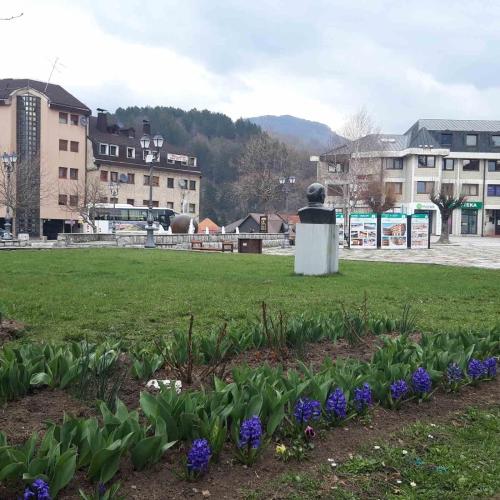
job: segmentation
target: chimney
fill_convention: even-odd
[[[143,134],[150,136],[151,134],[151,128],[149,120],[143,120]]]
[[[97,111],[98,111],[97,122],[97,129],[102,132],[107,132],[107,111],[101,108],[98,108]]]

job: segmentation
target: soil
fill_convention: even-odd
[[[0,345],[19,338],[22,336],[22,333],[25,328],[24,324],[14,320],[6,319],[0,320]]]
[[[66,392],[59,390],[42,389],[20,399],[10,402],[0,408],[0,430],[6,434],[9,444],[15,444],[24,442],[33,432],[40,432],[46,430],[45,422],[50,421],[56,423],[62,422],[64,412],[80,418],[91,416],[92,410],[82,402],[75,399]]]

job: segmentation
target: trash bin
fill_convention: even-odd
[[[262,239],[258,238],[238,238],[238,253],[255,253],[262,254]]]

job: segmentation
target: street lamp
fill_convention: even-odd
[[[11,175],[14,171],[17,160],[17,155],[15,152],[9,153],[4,152],[2,156],[2,163],[5,170],[7,179],[6,180],[6,209],[5,226],[4,224],[5,231],[3,237],[4,240],[12,240],[13,238],[11,231],[12,225],[12,216],[11,212],[12,206],[11,177]]]
[[[289,230],[288,207],[288,196],[292,188],[296,181],[296,176],[290,176],[288,177],[280,177],[279,180],[285,199],[285,212],[286,220],[285,235],[286,237],[284,243],[288,240],[289,241]]]
[[[153,190],[152,177],[155,162],[159,162],[160,158],[160,150],[164,143],[164,139],[160,134],[156,134],[151,141],[149,136],[145,134],[140,140],[140,143],[143,151],[150,151],[146,158],[146,163],[150,163],[149,174],[149,197],[147,221],[146,230],[147,234],[145,248],[155,248],[156,246],[154,239],[154,232],[153,199]],[[155,148],[153,151],[148,150],[152,141]]]
[[[120,183],[111,181],[108,186],[110,191],[111,196],[113,199],[113,216],[111,230],[113,235],[116,235],[116,201],[118,196],[119,190],[119,184]]]

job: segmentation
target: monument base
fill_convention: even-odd
[[[326,275],[338,272],[339,248],[339,235],[338,226],[334,224],[312,224],[300,223],[296,225],[295,254],[295,274],[310,275]]]

